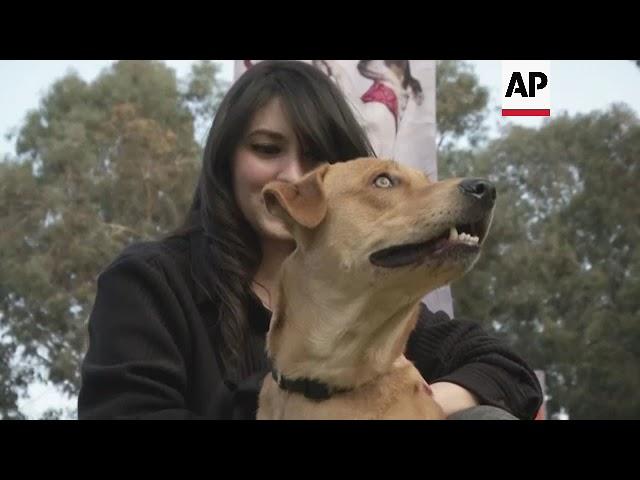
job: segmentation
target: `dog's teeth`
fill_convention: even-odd
[[[464,232],[457,236],[457,241],[468,245],[476,245],[479,243],[479,239],[477,236],[473,236]]]
[[[468,245],[478,245],[479,239],[477,236],[473,236],[464,232],[459,234],[455,227],[451,227],[450,230],[449,240],[456,242],[464,243]]]

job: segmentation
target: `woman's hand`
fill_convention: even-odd
[[[477,398],[468,390],[456,384],[447,382],[437,382],[430,385],[433,394],[433,398],[441,407],[447,417],[454,413],[479,405]]]

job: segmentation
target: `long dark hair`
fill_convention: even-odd
[[[373,150],[366,135],[341,92],[323,72],[301,61],[263,61],[249,68],[231,87],[221,103],[209,132],[204,152],[202,169],[186,220],[175,234],[184,234],[199,229],[203,229],[210,245],[212,265],[207,265],[212,291],[208,293],[219,305],[217,320],[222,339],[217,348],[227,370],[242,371],[248,325],[247,310],[252,280],[262,259],[262,253],[257,234],[245,219],[235,200],[232,179],[232,158],[247,129],[254,114],[274,98],[280,98],[288,114],[299,143],[317,159],[331,163],[345,161],[363,156],[373,156]]]

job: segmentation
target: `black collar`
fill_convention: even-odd
[[[272,377],[281,389],[297,393],[302,393],[305,397],[316,401],[325,400],[331,398],[334,394],[347,392],[353,390],[350,388],[342,388],[332,387],[329,385],[320,381],[306,378],[296,379],[291,379],[283,376],[276,370],[272,368]]]

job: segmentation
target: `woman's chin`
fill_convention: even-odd
[[[262,237],[266,239],[272,241],[291,242],[295,241],[293,237],[280,221],[275,220],[263,223],[262,233]]]

